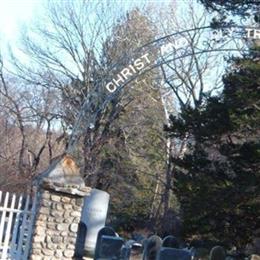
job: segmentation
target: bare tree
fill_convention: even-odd
[[[164,105],[166,117],[169,120],[166,125],[170,122],[170,116],[177,116],[180,111],[190,106],[201,109],[206,98],[216,93],[222,86],[222,75],[225,69],[225,64],[224,53],[221,53],[221,49],[236,48],[240,49],[242,47],[231,37],[226,40],[223,33],[221,38],[217,37],[211,27],[211,17],[203,7],[193,1],[189,1],[180,6],[173,1],[165,8],[158,10],[159,15],[154,16],[154,21],[161,36],[153,44],[157,45],[160,49],[160,53],[157,62],[161,69],[161,89],[162,101]],[[167,154],[166,171],[158,177],[157,184],[155,188],[155,192],[154,203],[152,208],[151,217],[161,220],[161,214],[164,220],[159,223],[166,223],[166,220],[169,216],[168,212],[179,209],[173,193],[174,173],[174,166],[170,158],[181,158],[187,149],[187,145],[192,139],[188,134],[182,140],[172,137],[168,137],[167,145],[168,149]],[[155,19],[159,17],[163,17],[166,19]],[[167,230],[168,227],[162,229]]]
[[[1,125],[1,150],[0,155],[1,159],[0,166],[6,175],[9,173],[12,177],[1,185],[3,186],[9,183],[14,184],[16,178],[19,185],[23,186],[30,185],[31,180],[39,168],[42,169],[47,166],[52,158],[56,153],[54,145],[58,133],[53,134],[53,124],[57,117],[55,113],[56,100],[52,93],[48,95],[45,89],[45,92],[38,93],[38,91],[28,88],[15,78],[7,74],[4,68],[3,58],[1,56],[0,65],[0,97],[1,99],[0,112],[2,124]],[[44,156],[45,160],[41,160]],[[23,183],[20,182],[23,178]]]

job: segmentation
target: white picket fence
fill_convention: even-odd
[[[36,201],[37,195],[33,199],[28,195],[23,196],[23,195],[18,196],[15,194],[11,194],[8,192],[4,193],[0,190],[0,259],[27,260],[31,244],[32,231],[36,209]]]

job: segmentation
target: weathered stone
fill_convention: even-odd
[[[41,247],[42,247],[40,243],[35,242],[35,243],[32,244],[32,248],[35,249],[41,249]]]
[[[65,250],[63,254],[64,254],[65,257],[73,257],[74,254],[74,250],[66,249],[68,250]]]
[[[55,209],[52,209],[50,213],[50,215],[54,217],[55,219],[61,217],[62,217],[63,213],[62,211],[59,211]]]
[[[46,207],[50,207],[51,203],[52,202],[46,199],[43,199],[42,202],[42,206]]]
[[[62,196],[61,201],[65,203],[70,203],[71,199],[72,198],[67,197],[63,197]]]
[[[82,206],[83,206],[84,199],[82,198],[77,198],[75,202],[76,205],[81,207]]]
[[[70,249],[75,250],[75,245],[71,244],[69,244],[68,246],[67,244],[67,249]]]
[[[52,194],[51,196],[51,200],[56,202],[60,202],[61,198],[60,196]]]
[[[48,234],[45,238],[45,242],[48,243],[52,243],[51,236],[49,235]]]
[[[35,229],[35,233],[38,235],[43,236],[45,233],[45,228],[42,226],[37,225]]]
[[[44,221],[37,221],[36,223],[36,227],[37,226],[45,227],[46,226],[46,222]]]
[[[58,249],[64,250],[66,247],[64,243],[60,244],[58,244],[57,246],[57,250]]]
[[[63,250],[56,250],[55,253],[55,257],[60,258],[58,259],[62,259],[63,252],[61,251]]]
[[[69,228],[71,232],[75,232],[76,233],[78,229],[78,224],[74,223],[72,223]]]
[[[51,242],[49,243],[47,243],[46,248],[52,250],[56,249],[57,245]]]
[[[78,188],[81,189],[79,190],[83,192],[87,195],[85,196],[89,195],[92,189],[91,187],[86,186]]]
[[[49,222],[54,222],[55,219],[54,218],[49,216],[47,219],[48,222],[51,223]]]
[[[81,217],[81,213],[77,211],[72,211],[70,214],[70,216],[75,217]]]
[[[76,204],[76,198],[71,198],[71,203],[69,204],[73,205]]]
[[[42,251],[44,255],[49,256],[50,256],[54,255],[54,251],[49,249],[43,249]]]
[[[55,223],[62,223],[63,222],[63,218],[59,217],[58,216],[55,220]]]
[[[33,243],[36,243],[43,242],[45,238],[44,236],[35,235],[33,238]]]
[[[64,219],[66,219],[70,218],[70,211],[65,211],[63,215]]]
[[[43,241],[42,243],[41,241],[41,248],[46,248],[47,243]]]
[[[64,237],[67,237],[68,236],[68,232],[64,231],[63,232],[62,231],[60,235]]]
[[[33,254],[30,259],[31,260],[42,260],[42,257],[40,256],[41,252],[42,251],[36,252],[33,251],[34,256]]]
[[[69,237],[76,238],[77,237],[77,233],[71,232],[69,233]]]
[[[60,211],[61,210],[63,210],[63,208],[62,204],[57,203],[56,205],[56,209]]]
[[[66,224],[57,224],[56,227],[57,230],[60,231],[64,231],[68,229],[68,225]]]
[[[52,255],[51,259],[49,256],[46,256],[41,259],[43,260],[56,260]]]
[[[63,205],[64,209],[69,210],[73,209],[72,208],[72,205],[70,204],[65,204]]]
[[[55,230],[55,224],[53,223],[48,223],[47,226],[48,229],[52,229]]]
[[[46,232],[47,235],[51,236],[51,237],[57,233],[55,230],[53,230],[47,229]]]
[[[42,199],[49,199],[50,197],[50,193],[48,191],[44,191],[42,194]]]
[[[79,223],[80,222],[80,218],[79,217],[75,217],[73,220],[74,223]]]
[[[43,221],[44,223],[47,219],[47,216],[45,215],[40,214],[38,217],[38,221]]]
[[[80,207],[76,205],[74,205],[73,208],[74,212],[75,211],[81,212],[81,207]]]
[[[40,214],[43,214],[48,215],[50,212],[49,208],[45,207],[41,207],[39,211]]]
[[[52,242],[55,243],[61,243],[62,241],[62,237],[60,236],[54,235],[52,238]]]
[[[68,245],[69,244],[74,244],[76,241],[76,237],[67,237],[67,239],[66,237],[64,241],[66,241]]]

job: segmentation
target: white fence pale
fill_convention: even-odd
[[[8,193],[9,192],[4,193],[0,190],[0,259],[24,260],[28,259],[29,252],[31,244],[31,239],[34,220],[36,209],[36,201],[37,195],[32,198],[29,195],[25,196],[22,195],[18,196],[17,195]]]

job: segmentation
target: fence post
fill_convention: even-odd
[[[75,254],[76,242],[78,227],[80,220],[84,199],[84,197],[89,195],[91,191],[91,188],[85,186],[83,181],[80,177],[79,172],[75,166],[73,159],[71,157],[65,156],[55,162],[50,167],[43,175],[45,177],[40,180],[40,197],[38,203],[34,232],[32,242],[32,246],[30,258],[32,260],[45,259],[72,259]]]

